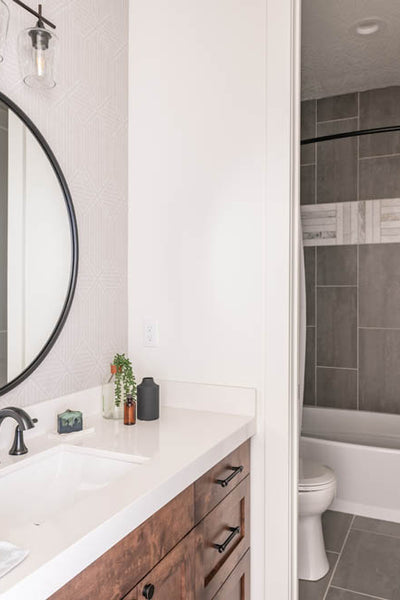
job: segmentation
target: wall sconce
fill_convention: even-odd
[[[21,32],[19,36],[18,47],[19,58],[23,79],[26,85],[36,88],[53,88],[56,84],[54,77],[54,61],[55,49],[58,39],[56,35],[45,28],[45,24],[55,30],[56,26],[42,15],[42,5],[38,4],[38,13],[20,0],[12,0],[18,5],[38,19],[35,27],[29,28]],[[9,9],[4,0],[0,0],[0,64],[4,59],[4,51],[8,31],[10,15]]]
[[[57,26],[42,16],[42,4],[38,5],[38,13],[19,0],[12,0],[17,4],[38,18],[36,25],[21,32],[18,41],[18,49],[20,65],[24,83],[30,87],[37,88],[53,88],[56,84],[54,77],[54,61],[55,49],[58,39],[56,35],[45,28],[45,23],[53,29]]]

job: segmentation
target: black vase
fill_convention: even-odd
[[[159,419],[159,385],[155,383],[152,377],[143,378],[142,383],[137,386],[137,418],[140,420],[149,421]]]

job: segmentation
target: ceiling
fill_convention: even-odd
[[[400,84],[400,0],[303,0],[302,33],[302,99],[311,99]],[[356,24],[365,19],[378,19],[380,24],[379,31],[370,35],[361,35],[356,32]]]

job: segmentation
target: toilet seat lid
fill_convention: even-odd
[[[316,488],[327,485],[336,481],[335,473],[329,467],[313,461],[305,460],[300,460],[299,489],[303,489]]]

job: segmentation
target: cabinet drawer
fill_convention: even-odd
[[[242,445],[226,457],[210,470],[195,483],[195,522],[197,523],[231,492],[233,488],[249,475],[250,469],[250,440]]]
[[[226,581],[217,593],[213,600],[250,600],[250,550],[248,550],[245,555],[234,569]]]
[[[194,532],[192,532],[173,549],[138,585],[124,600],[137,600],[147,598],[151,598],[154,600],[194,600]]]
[[[248,549],[250,544],[250,495],[249,491],[251,478],[247,477],[209,514],[195,528],[196,535],[196,591],[198,600],[211,600]]]
[[[50,600],[70,600],[75,597],[81,600],[121,600],[152,568],[156,564],[194,527],[194,491],[192,485],[173,500],[103,555],[86,569],[52,596]]]

